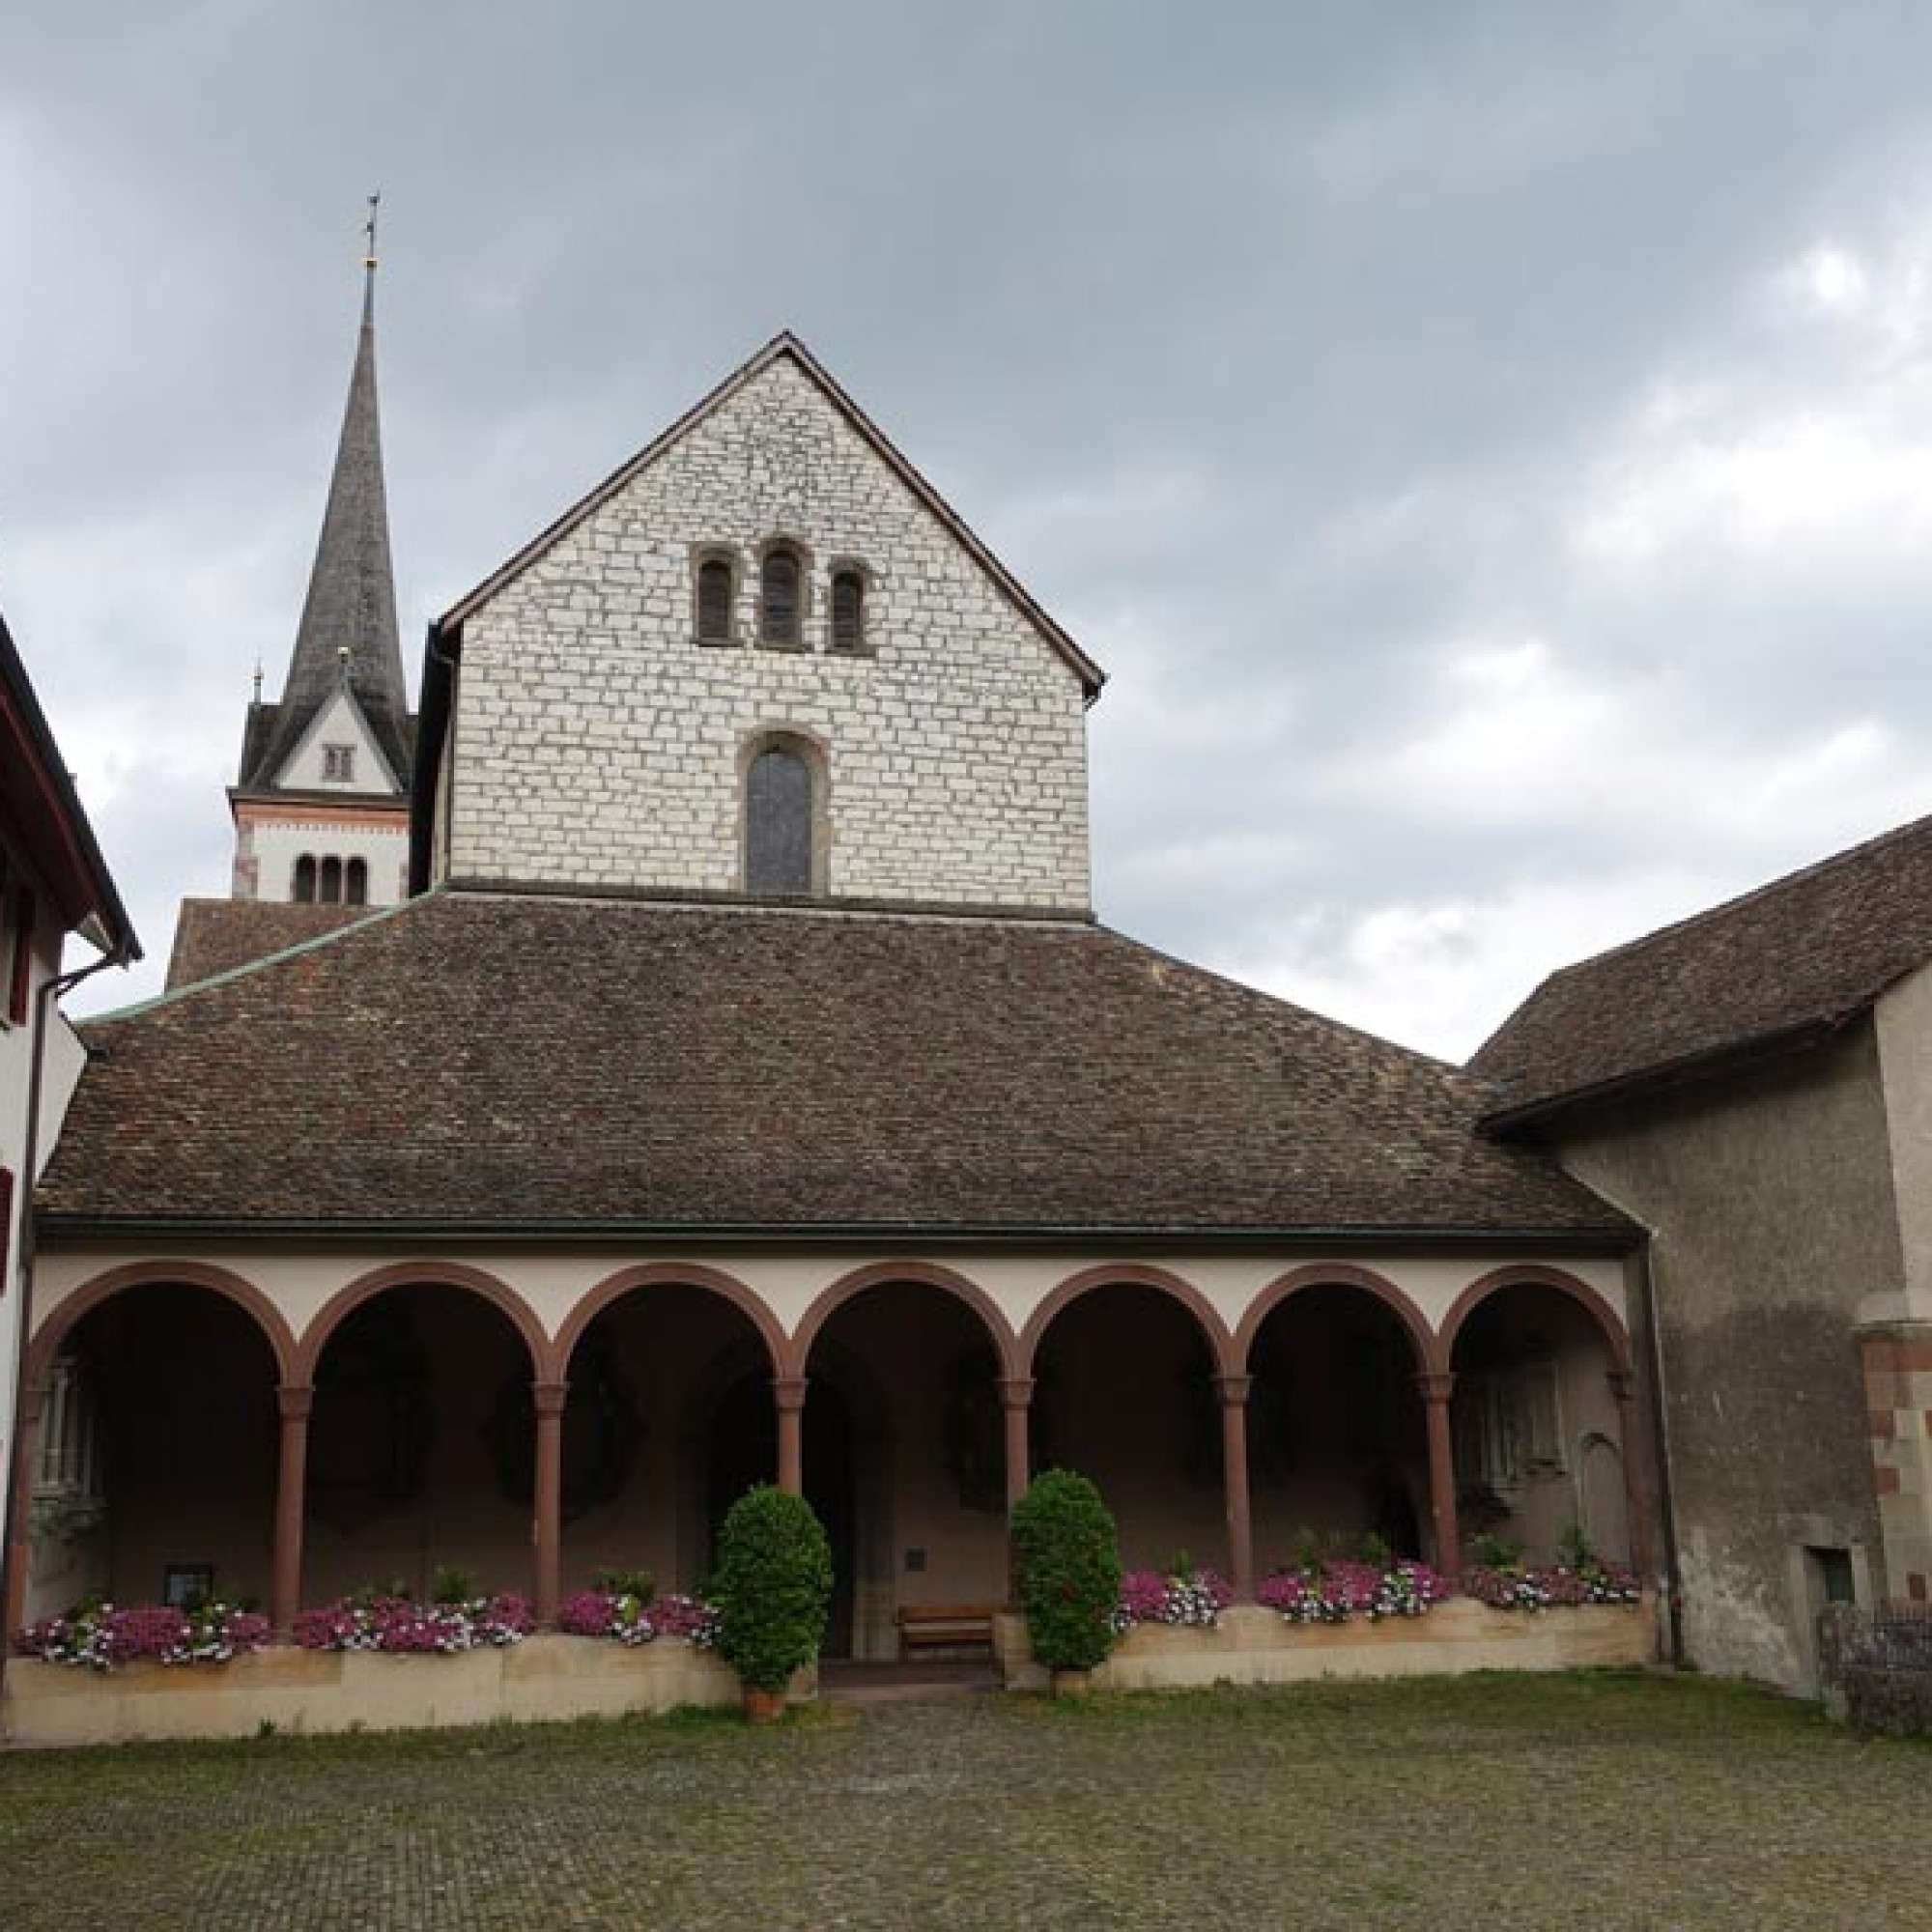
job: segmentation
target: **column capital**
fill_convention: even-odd
[[[531,1386],[534,1408],[538,1416],[561,1415],[564,1411],[569,1386],[568,1381],[533,1381]]]
[[[1251,1393],[1255,1378],[1249,1375],[1232,1376],[1217,1375],[1211,1378],[1222,1406],[1231,1406],[1245,1405]]]
[[[1009,1409],[1029,1407],[1037,1387],[1037,1379],[1030,1378],[1003,1378],[997,1380],[996,1385],[1004,1406]]]
[[[1423,1401],[1428,1404],[1446,1404],[1450,1399],[1456,1383],[1455,1374],[1447,1372],[1427,1372],[1416,1375],[1414,1384]]]
[[[315,1393],[313,1384],[291,1383],[277,1385],[276,1396],[279,1414],[283,1420],[306,1420],[311,1415]]]
[[[771,1383],[776,1406],[781,1411],[799,1412],[804,1406],[810,1379],[803,1377],[775,1377]]]

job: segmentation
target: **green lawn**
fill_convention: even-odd
[[[1804,1708],[1731,1686],[1632,1675],[1484,1678],[1104,1699],[1076,1707],[1012,1697],[816,1709],[758,1734],[720,1716],[435,1734],[0,1754],[0,1922],[11,1928],[133,1926],[1165,1927],[1348,1926],[1925,1926],[1932,1910],[1932,1747],[1857,1741]]]

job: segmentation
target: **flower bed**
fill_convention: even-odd
[[[154,1605],[118,1607],[110,1604],[85,1606],[35,1623],[14,1636],[14,1653],[47,1662],[104,1670],[141,1660],[172,1665],[225,1662],[240,1653],[261,1649],[269,1640],[270,1625],[265,1616],[217,1601],[189,1610]]]
[[[1641,1600],[1641,1587],[1634,1572],[1620,1564],[1593,1561],[1575,1567],[1560,1565],[1539,1568],[1513,1565],[1473,1567],[1461,1578],[1463,1593],[1494,1608],[1535,1612],[1550,1608],[1594,1605],[1635,1604]]]
[[[299,1612],[291,1632],[298,1645],[310,1650],[409,1654],[455,1654],[482,1648],[499,1648],[521,1642],[535,1627],[527,1601],[518,1594],[502,1594],[449,1603],[423,1603],[401,1596],[371,1595],[341,1599],[328,1605]]]
[[[558,1611],[557,1628],[566,1634],[612,1639],[628,1646],[642,1645],[659,1637],[684,1638],[699,1649],[710,1649],[716,1641],[718,1619],[715,1607],[692,1596],[674,1594],[646,1600],[636,1593],[592,1589],[566,1598]]]
[[[1406,1559],[1385,1565],[1336,1558],[1310,1568],[1279,1571],[1263,1580],[1256,1592],[1257,1602],[1293,1623],[1342,1623],[1359,1615],[1376,1622],[1385,1618],[1420,1616],[1450,1594],[1447,1581],[1425,1563]]]
[[[1154,1624],[1177,1628],[1211,1629],[1217,1626],[1220,1614],[1233,1602],[1233,1593],[1225,1581],[1212,1570],[1184,1570],[1166,1575],[1151,1570],[1133,1570],[1122,1573],[1120,1599],[1109,1622],[1115,1634],[1123,1634],[1138,1624]]]

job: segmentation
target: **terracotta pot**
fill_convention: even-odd
[[[1057,1699],[1082,1698],[1091,1695],[1093,1688],[1091,1674],[1087,1669],[1056,1669],[1051,1674],[1052,1695]]]
[[[786,1695],[784,1690],[769,1690],[748,1685],[743,1687],[743,1706],[747,1721],[753,1724],[773,1722],[781,1717],[785,1707]]]

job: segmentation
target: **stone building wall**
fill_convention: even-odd
[[[1652,1263],[1662,1342],[1668,1457],[1680,1548],[1686,1648],[1697,1666],[1809,1690],[1814,1684],[1813,1626],[1833,1567],[1868,1599],[1886,1590],[1881,1527],[1874,1503],[1859,1328],[1867,1301],[1898,1290],[1900,1258],[1884,1100],[1872,1027],[1864,1021],[1835,1042],[1727,1079],[1643,1101],[1563,1132],[1558,1152],[1573,1173],[1654,1230]]]
[[[730,395],[466,620],[451,749],[453,771],[444,873],[462,877],[602,888],[728,892],[742,889],[742,773],[751,746],[775,731],[815,745],[823,762],[826,890],[836,895],[1084,910],[1089,902],[1084,694],[1077,674],[796,362],[781,355]],[[755,643],[761,550],[781,537],[804,555],[806,583],[802,650]],[[697,642],[694,588],[697,558],[713,546],[737,566],[732,642]],[[828,640],[831,571],[849,562],[867,577],[865,654],[833,653]]]

